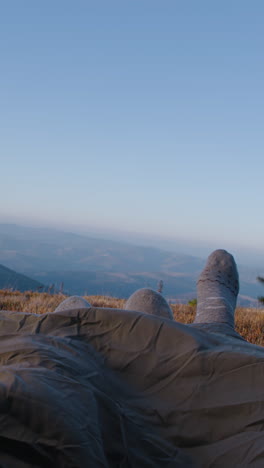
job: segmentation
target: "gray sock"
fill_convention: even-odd
[[[54,312],[60,312],[72,309],[88,308],[91,307],[91,304],[86,300],[79,296],[70,296],[59,304],[55,310]]]
[[[169,305],[162,295],[155,291],[147,288],[143,288],[138,290],[130,296],[125,305],[125,310],[132,310],[146,313],[155,315],[166,318],[173,319],[173,314],[171,309]]]
[[[197,285],[197,308],[196,317],[193,323],[225,323],[234,328],[234,315],[239,287],[239,279],[235,261],[232,255],[224,250],[215,250],[209,257],[207,263],[198,280]]]

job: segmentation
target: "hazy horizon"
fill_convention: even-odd
[[[111,240],[129,244],[148,247],[152,247],[170,252],[197,257],[205,260],[210,253],[216,249],[222,248],[228,251],[234,256],[237,263],[250,268],[256,268],[260,275],[264,274],[264,250],[242,245],[238,246],[231,243],[211,242],[208,243],[202,240],[188,239],[177,237],[156,236],[152,234],[134,232],[118,229],[100,229],[94,226],[85,227],[71,224],[62,226],[54,224],[33,222],[29,223],[24,223],[15,218],[5,218],[0,216],[0,224],[8,224],[28,228],[45,229],[60,232],[69,233],[106,240]]]

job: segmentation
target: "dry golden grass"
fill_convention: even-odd
[[[40,314],[47,312],[53,312],[55,308],[67,297],[61,294],[53,295],[46,293],[40,293],[28,292],[22,293],[17,291],[13,292],[8,290],[0,290],[0,310],[5,310],[27,312]],[[264,346],[264,309],[242,308],[237,308],[236,313],[236,329],[246,340],[252,343]],[[179,322],[187,324],[193,322],[195,314],[195,307],[189,305],[179,304],[171,304],[175,320]],[[84,296],[94,307],[120,308],[124,307],[125,300],[106,296]]]
[[[264,346],[264,308],[259,309],[243,308],[237,308],[236,315],[236,330],[248,341],[255,344],[259,345]]]
[[[23,293],[16,291],[4,290],[0,290],[0,310],[18,311],[22,312],[37,313],[39,314],[49,312],[53,312],[55,309],[67,296],[60,294],[56,294],[52,295],[47,293],[41,293],[28,291]],[[106,296],[83,296],[92,306],[97,307],[121,308],[124,306],[125,300]]]

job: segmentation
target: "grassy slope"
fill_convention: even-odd
[[[39,313],[52,312],[57,306],[66,296],[62,295],[52,295],[45,293],[41,293],[27,292],[23,293],[19,292],[11,292],[7,290],[0,290],[0,310],[5,310],[26,312]],[[236,313],[236,329],[245,339],[252,343],[264,346],[264,309],[241,308],[237,308]],[[125,300],[104,296],[87,296],[85,298],[95,307],[123,308]],[[175,320],[182,323],[192,323],[195,313],[195,308],[188,305],[175,304],[177,305],[171,305],[173,311]]]

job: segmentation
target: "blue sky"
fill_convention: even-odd
[[[264,64],[263,2],[237,0],[209,1],[101,0],[91,1],[45,0],[45,2],[11,0],[0,4],[0,139],[2,163],[0,221],[15,221],[85,230],[90,228],[137,232],[145,235],[187,239],[196,242],[214,243],[222,247],[238,245],[262,249],[264,236],[263,205],[264,142],[263,137],[264,98],[263,94]]]

